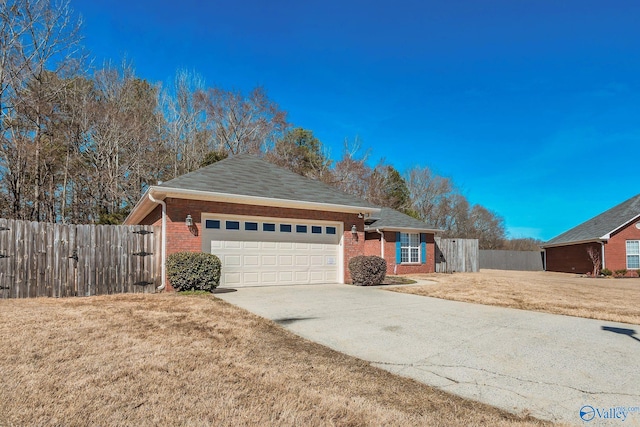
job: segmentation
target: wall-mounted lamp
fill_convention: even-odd
[[[351,233],[355,236],[357,236],[357,228],[355,224],[353,225],[352,225],[351,229]]]
[[[358,216],[358,218],[362,219],[363,217],[364,219],[364,215],[361,213],[359,213]]]
[[[189,228],[191,228],[193,225],[193,220],[190,214],[186,217],[185,221],[185,225]]]

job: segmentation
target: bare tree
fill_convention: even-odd
[[[196,97],[199,107],[205,110],[207,126],[215,137],[217,151],[221,148],[233,155],[244,153],[252,153],[256,154],[267,150],[285,132],[289,125],[286,120],[286,112],[280,109],[276,103],[270,100],[262,87],[255,88],[246,96],[238,91],[229,91],[217,87],[202,91],[198,91]]]
[[[73,14],[67,2],[19,0],[1,0],[0,14],[0,173],[12,205],[12,216],[24,219],[53,220],[54,213],[51,202],[47,207],[47,189],[51,201],[54,196],[54,171],[50,161],[52,152],[57,150],[56,124],[60,116],[59,109],[54,106],[66,89],[64,78],[73,75],[84,58],[79,49],[81,23]]]
[[[593,276],[595,277],[600,273],[601,267],[601,252],[593,247],[594,246],[589,246],[586,250],[588,256],[592,263],[593,267]]]
[[[204,79],[195,72],[184,70],[178,70],[174,79],[173,84],[165,88],[161,93],[160,102],[165,119],[166,127],[165,129],[168,149],[172,152],[173,177],[195,170],[200,166],[208,153],[219,149],[211,131],[206,128],[206,116],[200,101],[196,101],[196,94],[205,91]]]
[[[368,156],[368,152],[361,153],[361,141],[357,138],[351,142],[345,139],[342,158],[336,162],[333,169],[331,179],[328,183],[345,192],[362,198],[366,198],[370,178],[373,171],[366,163]]]

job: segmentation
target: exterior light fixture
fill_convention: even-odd
[[[186,216],[185,223],[188,228],[191,228],[193,225],[193,220],[190,214]]]
[[[355,236],[357,236],[357,228],[355,224],[353,225],[352,225],[351,229],[351,233]]]
[[[359,217],[360,219],[364,218],[364,217],[363,213],[359,213],[358,215],[358,219]]]

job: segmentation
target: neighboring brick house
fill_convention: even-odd
[[[434,230],[423,223],[391,209],[383,209],[320,182],[303,177],[251,155],[238,155],[149,188],[127,218],[125,224],[159,225],[163,230],[163,259],[169,254],[181,251],[207,252],[218,255],[222,262],[221,286],[251,286],[264,285],[349,282],[348,261],[356,255],[382,255],[388,260],[388,273],[434,272]],[[376,230],[384,233],[383,245]]]
[[[603,268],[607,268],[613,271],[624,269],[640,269],[640,194],[626,201],[546,242],[542,247],[545,252],[545,270],[550,271],[577,273],[587,273],[593,271],[593,264],[587,253],[588,248],[592,247],[600,253]]]

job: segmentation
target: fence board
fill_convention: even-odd
[[[480,268],[485,269],[516,270],[519,271],[543,271],[543,260],[541,251],[518,251],[496,250],[480,250]]]
[[[0,298],[49,297],[84,296],[129,292],[155,292],[155,285],[159,284],[160,264],[160,233],[157,226],[115,226],[50,224],[4,219],[0,219],[0,228],[9,228],[0,232],[0,254],[8,256],[0,258]],[[133,232],[142,229],[154,232],[145,236]],[[152,252],[147,256],[133,256],[134,252]],[[144,281],[153,282],[152,285],[141,286],[134,283]]]
[[[436,272],[446,273],[461,272],[479,272],[479,243],[477,239],[446,239],[435,237],[436,251]]]

